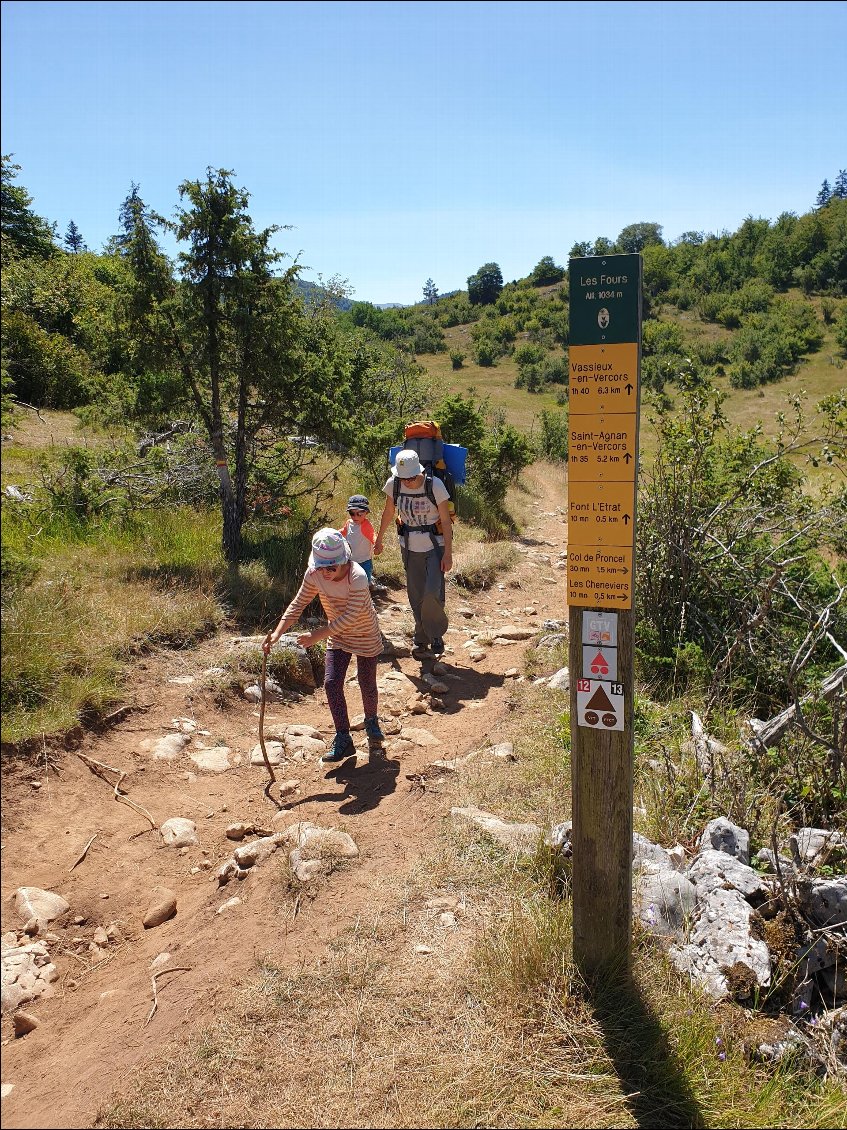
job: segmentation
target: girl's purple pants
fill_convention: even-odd
[[[326,651],[324,688],[336,731],[341,732],[349,732],[350,726],[348,710],[344,690],[345,679],[352,655],[340,649],[333,648]],[[376,717],[378,706],[378,694],[376,682],[378,656],[370,657],[357,656],[357,673],[364,711],[366,717]]]

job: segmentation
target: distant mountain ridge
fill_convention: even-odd
[[[325,289],[318,284],[308,280],[298,279],[296,285],[301,294],[306,298],[321,297],[327,293]],[[421,303],[402,303],[396,302],[370,303],[374,308],[382,310],[391,309],[405,309],[415,305],[423,304],[421,299]],[[348,311],[356,301],[369,301],[365,299],[358,299],[340,298],[333,300],[335,306],[342,311]],[[437,295],[439,299],[448,298],[460,293],[457,289]]]
[[[310,281],[298,278],[296,281],[296,288],[306,300],[318,300],[327,295],[326,288],[320,286],[320,285]],[[347,311],[352,307],[353,303],[349,298],[342,297],[340,298],[333,298],[333,303],[340,311]]]
[[[297,279],[296,287],[306,300],[319,300],[327,295],[327,289],[309,280]],[[349,311],[354,304],[354,300],[344,297],[331,299],[333,303],[340,311]],[[376,309],[398,309],[405,308],[406,304],[394,302],[372,304]]]

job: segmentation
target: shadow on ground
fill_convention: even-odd
[[[685,1079],[685,1069],[679,1062],[659,1022],[634,983],[610,979],[589,990],[589,1002],[603,1032],[605,1046],[620,1080],[627,1107],[638,1126],[644,1130],[701,1130],[705,1125],[699,1106]]]
[[[341,815],[355,815],[376,808],[383,799],[395,791],[400,768],[399,762],[382,754],[372,752],[368,760],[362,763],[352,757],[330,768],[326,775],[326,781],[334,781],[343,786],[343,792],[329,791],[306,796],[283,806],[286,811],[306,803],[328,801],[335,803],[340,802],[338,810]]]
[[[437,660],[446,670],[445,674],[433,676],[449,688],[442,696],[444,714],[453,714],[463,709],[465,703],[485,700],[492,689],[502,687],[507,680],[503,675],[470,667],[458,666],[446,655],[441,655]],[[431,686],[422,676],[432,674],[433,660],[425,659],[420,663],[420,674],[407,675],[423,693],[431,692]]]

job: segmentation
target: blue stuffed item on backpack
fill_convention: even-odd
[[[466,471],[467,449],[459,445],[443,443],[443,459],[456,485],[464,485],[466,481]],[[393,466],[398,453],[402,450],[415,447],[415,441],[407,440],[404,445],[390,447],[389,458],[390,465]]]

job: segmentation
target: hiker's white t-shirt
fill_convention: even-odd
[[[439,518],[438,507],[431,502],[422,483],[419,489],[411,490],[405,485],[405,481],[401,480],[400,492],[396,502],[397,515],[403,523],[410,527],[407,542],[409,552],[427,552],[433,549],[432,536],[427,532],[416,532],[414,527],[423,527],[435,524]],[[444,484],[437,476],[432,476],[432,488],[436,503],[448,501],[449,494]],[[386,496],[393,500],[395,479],[392,475],[382,489]],[[443,545],[443,536],[436,535],[437,544]]]
[[[375,535],[373,527],[369,520],[365,518],[359,525],[351,517],[340,530],[350,546],[353,561],[359,563],[372,560]]]

